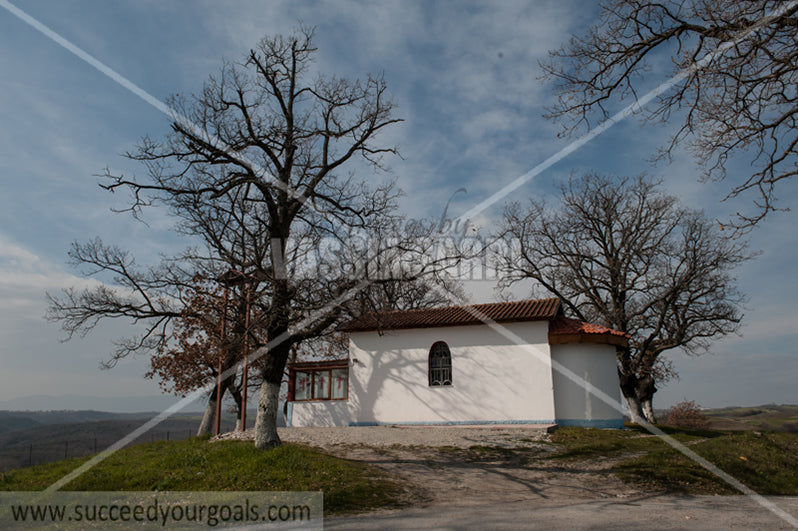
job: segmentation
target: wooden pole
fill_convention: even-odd
[[[222,383],[222,371],[224,352],[224,345],[226,322],[226,314],[228,299],[228,294],[229,288],[225,286],[224,291],[220,330],[219,357],[219,362],[217,374],[216,412],[215,417],[215,435],[219,436],[220,430],[221,415]]]
[[[241,417],[240,427],[242,432],[246,430],[247,396],[248,355],[250,311],[250,301],[251,285],[247,282],[246,292],[245,315],[245,325],[243,349],[244,359],[243,358],[242,377]]]

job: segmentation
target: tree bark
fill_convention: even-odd
[[[628,405],[631,422],[636,424],[640,424],[644,422],[645,418],[641,403],[636,396],[628,396],[624,396]]]
[[[648,398],[641,401],[642,408],[643,414],[648,422],[652,424],[656,424],[657,422],[654,412],[652,404],[652,397],[648,397]]]
[[[213,434],[215,424],[216,402],[216,390],[215,386],[209,396],[205,411],[196,435],[198,436],[211,435]]]
[[[257,408],[257,412],[255,428],[255,447],[261,449],[266,449],[279,446],[281,443],[277,430],[277,417],[279,406],[279,398],[280,382],[276,383],[270,382],[264,379],[261,385]]]
[[[653,397],[657,390],[653,378],[643,378],[638,381],[635,394],[638,400],[641,404],[643,413],[647,421],[652,424],[656,424],[657,421],[653,409]]]
[[[243,397],[240,389],[231,385],[230,392],[233,397],[235,404],[236,418],[235,429],[234,431],[238,432],[242,430],[241,422],[242,408],[242,401]]]
[[[637,390],[639,382],[636,375],[622,372],[619,368],[618,372],[621,391],[623,396],[627,403],[629,411],[630,417],[632,423],[639,424],[643,422],[645,418],[640,400],[638,399]]]

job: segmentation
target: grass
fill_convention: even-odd
[[[305,446],[289,444],[267,451],[256,450],[251,442],[223,441],[211,443],[201,437],[189,440],[143,444],[121,450],[66,486],[63,490],[94,491],[324,491],[325,514],[336,514],[360,512],[378,508],[402,507],[408,497],[408,485],[367,464],[337,458]],[[687,494],[733,494],[737,491],[642,428],[632,426],[623,430],[561,428],[549,436],[549,448],[509,448],[497,446],[447,447],[437,448],[442,455],[477,463],[498,461],[513,466],[528,466],[544,459],[568,461],[570,469],[590,460],[613,458],[611,471],[621,479],[638,485],[647,490]],[[677,429],[660,426],[665,432],[757,492],[764,495],[798,495],[798,434],[783,432],[729,431]],[[0,490],[11,491],[42,490],[89,459],[84,457],[0,473]]]
[[[780,405],[771,404],[754,407],[733,407],[710,410],[705,410],[704,414],[708,416],[712,426],[721,429],[741,430],[780,431],[798,433],[798,406],[792,405]]]
[[[556,431],[551,435],[551,441],[562,447],[554,456],[555,458],[568,459],[598,457],[610,457],[628,453],[646,452],[670,447],[658,437],[641,428],[635,426],[624,430],[612,430],[581,428],[563,428]],[[721,432],[714,432],[707,430],[676,430],[672,428],[663,428],[664,431],[683,444],[688,444],[705,438],[721,436]]]
[[[798,495],[798,435],[786,433],[733,432],[690,446],[692,450],[758,493],[765,495]],[[677,451],[670,449],[661,449],[621,463],[617,468],[617,474],[622,479],[673,492],[697,494],[736,494],[738,491]]]
[[[575,460],[616,457],[620,460],[612,470],[620,479],[637,484],[649,490],[686,494],[738,494],[737,490],[642,428],[634,427],[624,430],[603,430],[579,428],[563,428],[551,435],[551,442],[559,447],[553,458]],[[669,435],[758,493],[766,495],[798,495],[798,434],[782,432],[747,432],[679,429],[660,426]]]
[[[222,441],[211,443],[205,438],[193,438],[182,441],[164,441],[130,447],[119,451],[67,485],[61,490],[95,491],[324,491],[325,514],[336,514],[360,512],[376,508],[400,506],[407,487],[385,473],[365,464],[337,458],[301,445],[286,444],[268,451],[257,450],[251,442],[237,441]],[[9,491],[43,490],[89,458],[75,458],[68,460],[0,473],[0,490]]]

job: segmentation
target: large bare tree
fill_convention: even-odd
[[[730,223],[737,229],[749,229],[771,211],[778,209],[776,187],[791,180],[798,170],[798,91],[798,2],[779,0],[606,0],[594,25],[561,49],[553,52],[542,66],[554,84],[558,100],[547,116],[563,124],[565,133],[594,125],[617,111],[621,102],[635,99],[651,85],[651,71],[662,71],[661,66],[670,64],[671,71],[685,74],[673,88],[662,93],[646,111],[645,120],[679,124],[675,133],[658,155],[668,158],[679,144],[685,146],[702,166],[705,179],[725,179],[728,173],[733,186],[727,197],[752,194],[756,209],[738,214]],[[729,162],[737,154],[742,160],[740,167],[731,169]]]
[[[618,179],[590,174],[562,186],[561,204],[551,209],[539,201],[532,201],[527,208],[515,203],[506,207],[503,220],[503,241],[507,244],[496,257],[504,288],[526,279],[534,281],[535,289],[561,297],[569,313],[582,320],[601,324],[630,334],[629,347],[617,350],[618,371],[621,389],[635,423],[644,417],[654,423],[652,401],[657,383],[672,375],[670,366],[662,354],[679,347],[694,355],[708,350],[712,339],[737,331],[742,317],[740,310],[743,297],[734,286],[733,269],[750,257],[743,242],[720,237],[716,222],[704,218],[700,213],[681,207],[676,197],[665,194],[656,183],[643,177]]]
[[[201,263],[207,279],[232,267],[253,280],[253,303],[258,317],[248,335],[258,359],[261,383],[256,422],[256,447],[265,448],[281,444],[276,429],[279,388],[291,350],[328,330],[371,284],[415,280],[450,266],[453,260],[431,254],[433,235],[406,228],[396,210],[397,191],[391,182],[373,183],[354,180],[354,170],[368,168],[370,180],[381,167],[381,158],[396,151],[375,142],[379,132],[396,122],[383,78],[370,76],[356,81],[312,74],[314,51],[312,29],[302,28],[291,35],[263,39],[241,62],[225,64],[218,76],[209,78],[201,93],[189,98],[175,96],[170,103],[175,112],[171,133],[159,142],[146,137],[128,157],[144,164],[147,171],[142,179],[105,172],[105,189],[131,191],[130,210],[138,217],[147,206],[165,205],[179,221],[179,229],[203,244],[181,255],[180,265]],[[120,306],[96,304],[95,289],[54,299],[52,316],[77,329],[119,310]],[[123,272],[123,285],[133,288],[131,305],[147,312],[156,307],[149,321],[159,323],[160,304],[170,309],[162,324],[180,315],[174,297],[155,298]],[[111,300],[124,303],[126,294],[101,287]],[[168,331],[161,329],[154,337],[169,339]],[[103,271],[118,271],[101,263],[95,264]],[[144,275],[154,283],[158,274]],[[129,317],[144,318],[134,310]]]

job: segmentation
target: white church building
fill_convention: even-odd
[[[350,335],[349,357],[343,360],[289,364],[289,385],[286,421],[288,426],[334,426],[476,424],[547,424],[610,428],[623,428],[616,362],[616,348],[627,345],[628,336],[618,331],[564,317],[561,301],[556,298],[368,314],[339,328]]]

